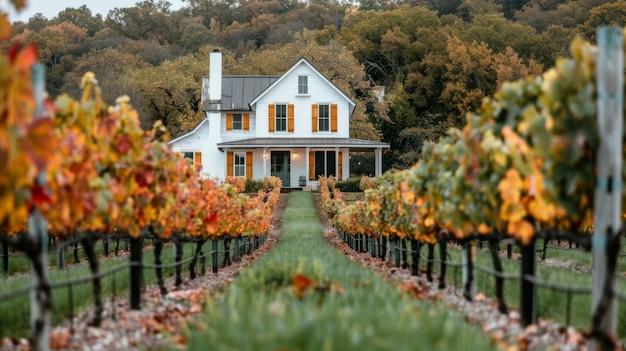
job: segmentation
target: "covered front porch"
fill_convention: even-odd
[[[259,179],[269,176],[275,176],[281,178],[284,187],[296,188],[303,187],[317,188],[319,175],[333,176],[339,180],[346,178],[350,175],[350,152],[373,152],[375,156],[375,163],[374,176],[382,175],[382,159],[383,151],[389,149],[389,144],[385,143],[357,139],[337,138],[255,138],[242,140],[219,143],[218,148],[223,152],[244,151],[253,158],[252,165],[252,178]]]

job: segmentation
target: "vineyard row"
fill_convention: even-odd
[[[451,128],[443,139],[424,144],[420,160],[411,169],[387,172],[381,178],[362,178],[361,187],[365,192],[365,200],[346,202],[331,178],[320,178],[322,206],[339,232],[354,236],[395,239],[414,239],[416,245],[427,244],[430,252],[437,243],[444,250],[448,239],[468,244],[467,265],[472,265],[472,243],[477,238],[489,241],[495,270],[502,271],[495,247],[501,238],[511,238],[520,246],[522,279],[520,305],[522,322],[527,325],[536,321],[535,288],[532,279],[536,268],[535,241],[538,234],[580,238],[593,250],[594,272],[593,310],[591,327],[592,349],[613,349],[616,337],[616,295],[614,279],[620,239],[624,227],[621,205],[625,200],[623,158],[625,150],[623,140],[623,28],[601,28],[598,32],[598,47],[579,39],[573,41],[570,50],[573,57],[557,59],[556,65],[541,76],[503,84],[493,97],[484,99],[478,111],[467,114],[466,125],[461,129]],[[501,312],[507,310],[501,295],[502,278],[496,277]]]

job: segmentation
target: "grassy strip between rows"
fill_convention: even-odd
[[[289,196],[283,224],[283,238],[277,247],[267,256],[258,261],[255,266],[243,272],[223,295],[209,299],[202,321],[190,331],[188,346],[189,350],[372,350],[496,350],[488,336],[464,322],[453,312],[439,306],[423,304],[405,295],[382,278],[353,262],[325,242],[312,194],[308,192],[293,192]]]

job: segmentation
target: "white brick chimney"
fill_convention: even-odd
[[[223,178],[226,173],[226,154],[218,149],[217,144],[223,141],[221,136],[222,124],[221,100],[222,92],[222,53],[217,50],[210,52],[209,63],[208,106],[203,103],[208,121],[208,135],[202,137],[206,140],[203,156],[207,161],[203,163],[205,172],[212,177]]]
[[[219,50],[215,50],[210,53],[210,57],[209,59],[210,63],[209,80],[209,103],[212,105],[217,104],[219,110],[219,104],[221,104],[221,99],[222,91],[221,93],[222,79],[222,54]]]

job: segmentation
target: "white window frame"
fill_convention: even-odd
[[[232,114],[232,130],[242,131],[244,128],[243,123],[243,114],[239,113],[234,113],[236,114]],[[239,119],[238,120],[238,121],[235,120]],[[238,128],[237,126],[238,123]]]
[[[330,104],[318,104],[318,131],[321,132],[330,132]],[[323,109],[326,114],[324,117]]]
[[[233,160],[233,175],[236,177],[245,177],[246,175],[246,153],[241,153],[237,152],[239,153],[234,153]]]
[[[187,159],[190,164],[193,165],[195,164],[195,152],[191,151],[183,151],[182,154],[183,158]]]
[[[309,94],[308,89],[308,75],[299,75],[298,78],[298,95],[307,95]]]
[[[287,132],[288,128],[288,104],[275,104],[275,131],[278,132]],[[284,116],[280,116],[278,111],[282,109],[283,106],[284,108]],[[280,125],[279,121],[284,121],[284,125]],[[284,129],[278,128],[281,127],[284,126]]]

